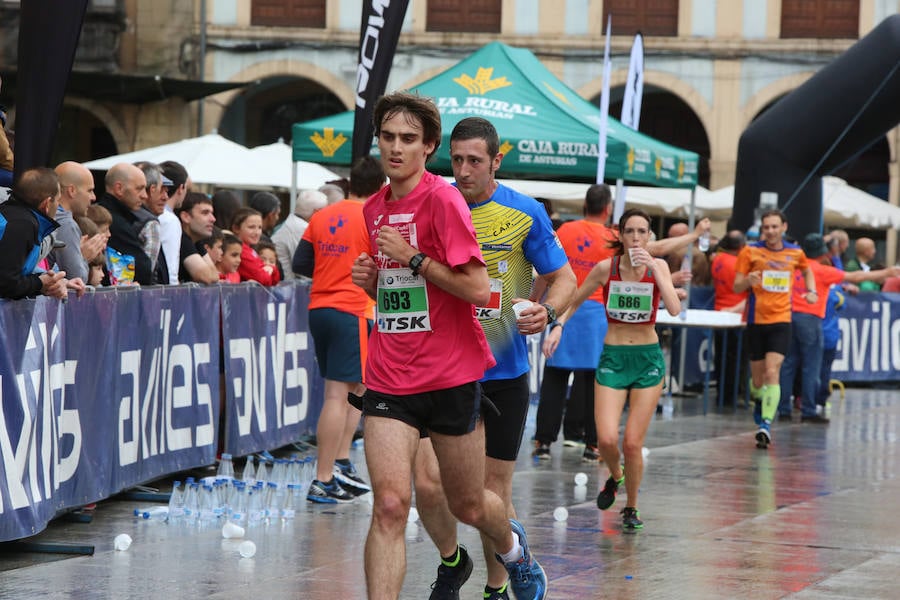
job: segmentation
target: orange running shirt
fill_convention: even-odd
[[[844,271],[831,266],[824,265],[812,259],[808,264],[815,278],[817,296],[817,301],[810,305],[805,298],[807,291],[804,277],[800,271],[795,271],[793,291],[793,308],[795,312],[816,315],[819,319],[824,319],[830,287],[835,284],[841,284],[844,280]]]
[[[601,224],[584,220],[577,220],[564,223],[557,231],[557,236],[561,243],[577,279],[577,283],[580,287],[590,271],[596,264],[613,255],[615,249],[609,248],[609,242],[618,240],[618,235],[614,230]],[[604,304],[603,286],[599,286],[588,299]]]
[[[721,310],[735,306],[747,298],[748,292],[737,293],[733,291],[733,287],[735,276],[735,268],[738,256],[723,252],[717,252],[712,262],[711,271],[714,289],[714,310]]]
[[[314,267],[310,294],[309,309],[330,308],[372,320],[374,316],[374,302],[363,289],[353,284],[351,280],[351,271],[354,260],[363,252],[370,252],[370,242],[363,215],[363,202],[346,199],[325,207],[312,215],[302,238],[314,247]]]
[[[738,255],[735,271],[745,276],[754,271],[761,271],[762,280],[760,284],[751,288],[747,309],[747,324],[791,323],[792,293],[794,271],[808,269],[808,261],[800,246],[785,241],[781,250],[772,250],[767,248],[763,240],[744,247]]]

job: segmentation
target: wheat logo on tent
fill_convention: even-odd
[[[316,132],[309,138],[313,143],[322,153],[324,157],[333,157],[336,152],[348,139],[343,133],[339,133],[336,137],[334,134],[334,128],[324,128],[323,134]]]
[[[493,72],[493,67],[486,68],[481,66],[477,71],[476,75],[474,79],[466,73],[452,80],[465,88],[470,94],[477,95],[483,95],[489,92],[512,85],[505,76],[491,79]]]

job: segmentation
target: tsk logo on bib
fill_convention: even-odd
[[[379,272],[377,291],[377,327],[381,333],[401,333],[431,331],[429,307],[425,279],[420,276],[414,276],[407,267],[397,269],[384,269]]]

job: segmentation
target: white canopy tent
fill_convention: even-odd
[[[827,228],[894,229],[900,228],[900,208],[850,185],[841,178],[826,175],[822,179],[823,185],[824,221]],[[733,204],[734,186],[729,186],[709,193],[709,199],[714,205],[728,208],[729,214]]]
[[[317,189],[329,181],[340,179],[341,176],[319,164],[305,161],[292,162],[292,150],[289,145],[280,140],[278,142],[253,148],[249,152],[264,163],[278,169],[280,175],[285,174],[287,179],[279,179],[280,183],[277,187],[287,189],[292,189],[291,174],[289,165],[294,163],[296,174],[296,184],[298,189]]]
[[[626,208],[640,208],[655,216],[667,216],[681,218],[689,218],[692,189],[688,189],[641,186],[627,186]],[[552,201],[555,209],[562,213],[581,214],[586,192],[591,184],[530,180],[515,180],[499,179],[498,182],[534,198],[545,198]],[[696,189],[696,217],[708,217],[713,220],[724,220],[731,214],[731,206],[725,207],[710,198],[711,192],[699,185]],[[615,187],[610,187],[614,198],[616,193]]]
[[[877,229],[900,228],[900,209],[879,198],[851,186],[842,179],[827,175],[823,180],[824,218],[826,227],[833,228],[843,227],[848,228]],[[642,208],[652,215],[679,218],[689,218],[691,190],[635,186],[628,186],[626,208]],[[498,180],[503,184],[535,198],[546,198],[552,201],[558,212],[581,214],[584,197],[589,184],[526,180]],[[696,218],[707,217],[714,221],[725,221],[732,214],[734,187],[729,186],[712,192],[698,185],[696,189]]]
[[[93,170],[106,170],[120,162],[132,163],[139,161],[161,162],[171,160],[181,163],[187,170],[192,182],[242,189],[280,189],[287,190],[291,188],[291,148],[282,142],[260,147],[250,150],[215,133],[206,135],[99,159],[85,163],[86,167]],[[304,187],[317,188],[327,181],[339,178],[337,174],[314,163],[302,162],[296,165],[298,180]]]

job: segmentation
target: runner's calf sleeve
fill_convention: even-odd
[[[780,400],[781,394],[781,385],[764,385],[761,390],[762,398],[762,418],[770,422],[774,420]]]

